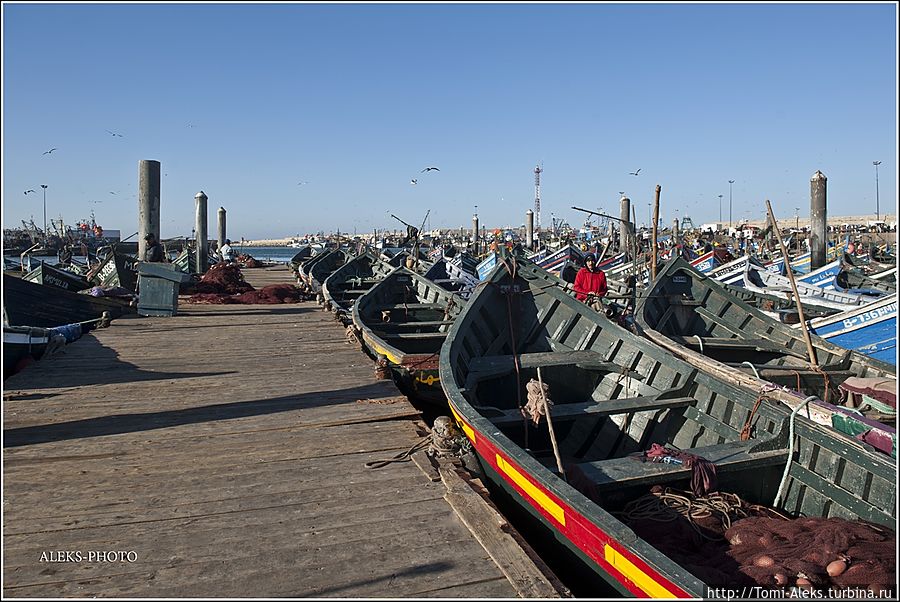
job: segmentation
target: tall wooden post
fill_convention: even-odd
[[[144,259],[147,244],[144,239],[146,234],[152,233],[156,238],[160,239],[160,162],[153,160],[140,160],[139,165],[139,192],[138,259]]]
[[[657,237],[659,217],[659,206],[661,189],[661,185],[657,185],[655,189],[655,196],[653,216],[653,221],[651,239],[651,280],[655,280],[657,269],[657,256],[658,252],[657,247]]]
[[[217,212],[218,224],[218,249],[221,249],[224,244],[227,237],[226,230],[226,210],[222,207],[220,207]]]
[[[810,230],[809,237],[811,258],[810,271],[814,270],[825,265],[826,261],[827,237],[827,224],[826,191],[827,177],[820,171],[816,171],[810,182],[811,205]]]
[[[195,261],[196,273],[203,274],[208,270],[208,256],[209,252],[208,247],[207,196],[202,190],[195,195],[196,221],[195,226],[196,248],[196,257]]]

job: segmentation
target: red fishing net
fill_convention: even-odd
[[[312,297],[291,284],[273,284],[257,290],[245,281],[239,266],[232,264],[218,263],[211,266],[198,283],[182,287],[182,294],[191,295],[183,302],[202,304],[269,304],[292,303],[308,300]]]
[[[802,587],[821,591],[851,589],[871,591],[876,596],[890,590],[895,591],[896,535],[891,529],[863,521],[838,518],[788,518],[767,507],[749,504],[734,494],[714,493],[704,496],[694,496],[688,492],[655,486],[649,494],[635,500],[616,513],[635,533],[711,587],[756,586],[776,588]]]

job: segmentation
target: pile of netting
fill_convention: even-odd
[[[252,268],[264,267],[263,263],[257,260],[248,254],[238,254],[235,259],[237,263],[243,267]]]
[[[838,590],[850,588],[869,591],[876,597],[895,587],[896,537],[893,530],[864,521],[835,518],[789,518],[768,507],[749,504],[734,494],[719,492],[697,497],[688,492],[655,486],[650,493],[629,503],[617,515],[639,536],[710,586],[758,586],[776,588],[797,587],[810,590]]]
[[[288,284],[273,284],[257,290],[245,281],[238,265],[222,263],[213,264],[199,282],[182,288],[182,294],[191,295],[183,302],[201,304],[268,304],[295,303],[308,300],[312,297],[295,286]]]

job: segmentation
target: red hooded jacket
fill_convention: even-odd
[[[598,269],[592,271],[583,266],[577,273],[573,287],[576,293],[576,299],[584,302],[587,298],[588,293],[593,293],[598,297],[602,297],[606,295],[608,290],[606,277],[604,272]]]

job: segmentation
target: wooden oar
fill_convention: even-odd
[[[799,293],[790,264],[787,251],[780,233],[780,229],[777,223],[771,208],[770,202],[767,198],[766,202],[769,219],[771,220],[772,228],[778,240],[781,252],[785,262],[786,270],[793,292],[795,302],[798,310],[799,318],[809,356],[810,365],[814,370],[818,370],[818,365],[815,352],[807,326]]]

